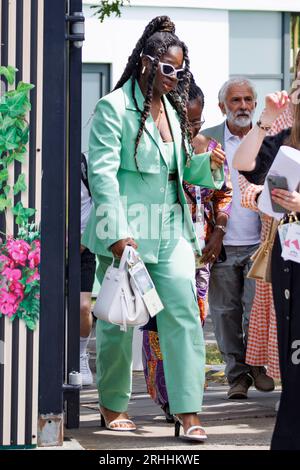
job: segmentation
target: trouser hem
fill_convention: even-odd
[[[111,392],[107,395],[104,393],[99,391],[99,404],[104,407],[111,411],[119,412],[119,413],[127,411],[128,407],[129,400],[127,399],[123,399],[118,397],[114,397]]]

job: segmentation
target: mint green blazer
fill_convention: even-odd
[[[165,154],[164,144],[151,115],[147,118],[145,128],[139,144],[136,157],[139,168],[138,172],[134,158],[134,147],[140,121],[140,113],[136,110],[131,91],[131,79],[122,87],[100,99],[96,106],[90,134],[88,164],[88,178],[94,205],[86,228],[83,234],[82,243],[94,253],[106,256],[112,256],[109,247],[118,240],[133,236],[138,245],[138,250],[145,262],[157,263],[168,180],[168,165]],[[189,167],[186,166],[186,158],[182,145],[182,139],[178,115],[167,99],[163,98],[173,136],[179,178],[178,191],[179,200],[184,210],[184,229],[197,252],[201,254],[182,185],[182,180],[205,187],[221,189],[224,178],[223,169],[212,172],[210,168],[210,153],[193,156]],[[139,108],[143,109],[144,97],[136,81],[135,94]],[[147,224],[151,225],[152,237],[147,230],[140,232]],[[149,214],[153,213],[150,223]],[[136,213],[139,206],[140,212]]]

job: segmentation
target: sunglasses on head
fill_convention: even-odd
[[[185,71],[184,68],[179,69],[175,69],[173,65],[165,63],[159,61],[159,64],[161,72],[164,76],[171,77],[175,76],[176,79],[180,81],[181,80],[184,78]],[[150,55],[146,55],[150,60],[154,61],[155,59],[151,56]]]

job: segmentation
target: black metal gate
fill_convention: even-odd
[[[0,364],[0,447],[13,446],[62,445],[64,423],[69,427],[79,427],[79,388],[68,385],[67,377],[70,371],[79,370],[80,280],[80,166],[81,138],[81,52],[82,0],[0,0],[0,10],[1,66],[13,65],[18,68],[19,80],[34,83],[35,89],[31,92],[30,139],[28,147],[29,162],[26,170],[28,175],[28,206],[37,208],[37,218],[41,228],[41,297],[39,326],[35,332],[27,331],[23,324],[16,319],[11,326],[7,318],[0,318],[0,344],[4,344],[4,359]],[[20,163],[15,163],[14,178],[20,173]],[[2,217],[0,221],[2,232],[8,229]],[[12,220],[12,233],[15,228]]]

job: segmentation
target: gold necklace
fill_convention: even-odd
[[[160,129],[160,124],[163,112],[164,112],[164,108],[162,103],[160,108],[158,117],[155,121],[156,126],[159,131]]]

